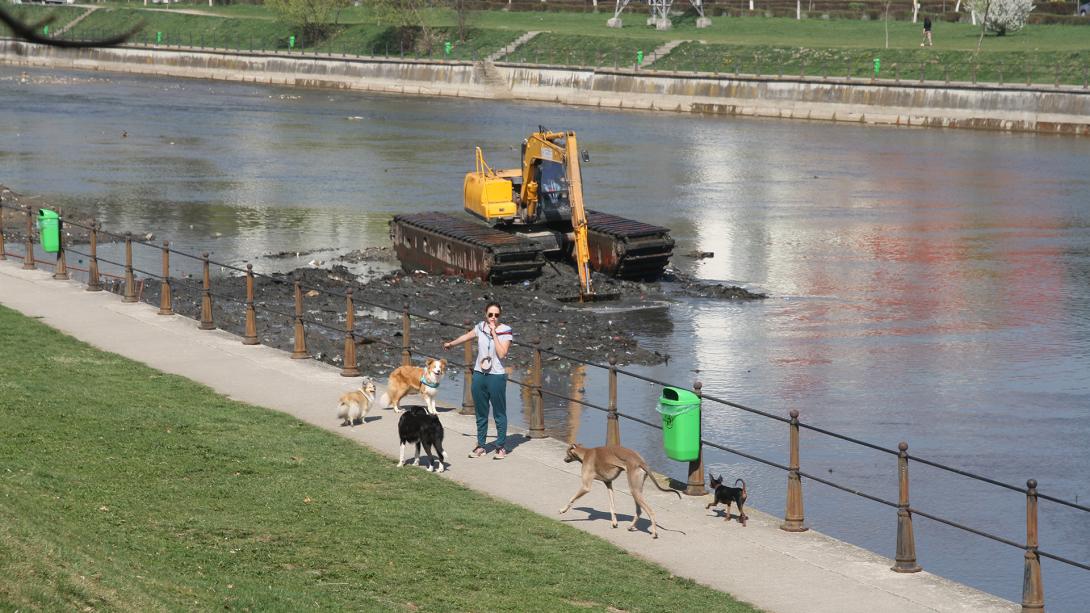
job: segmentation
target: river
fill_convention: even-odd
[[[346,250],[387,244],[387,222],[393,213],[458,208],[463,177],[479,144],[493,166],[515,166],[519,141],[539,125],[577,131],[592,160],[584,168],[585,197],[593,208],[672,228],[678,259],[695,249],[715,256],[688,263],[700,277],[766,291],[768,300],[742,303],[692,299],[637,313],[614,314],[647,345],[672,357],[664,366],[634,369],[647,376],[687,384],[699,378],[706,393],[782,416],[796,407],[803,421],[889,448],[907,440],[912,454],[1020,486],[1035,477],[1042,493],[1086,504],[1090,497],[1090,187],[1090,147],[1085,139],[932,129],[908,129],[579,109],[523,103],[384,96],[130,76],[2,68],[0,72],[0,181],[25,194],[38,194],[59,205],[95,212],[106,227],[154,232],[184,251],[211,250],[214,259],[240,261],[277,251]],[[1023,551],[916,516],[917,560],[927,570],[1020,602]],[[1023,543],[1025,496],[912,463],[912,504],[916,508]],[[804,479],[806,521],[817,530],[893,557],[896,510]],[[897,500],[897,458],[803,430],[802,470],[888,500]],[[707,439],[786,464],[786,425],[725,406],[704,404]],[[1090,514],[1041,501],[1041,549],[1085,563],[1090,561]],[[709,469],[747,480],[752,507],[783,516],[785,473],[727,453],[709,452]],[[1047,559],[1041,562],[1049,611],[1083,611],[1090,594],[1090,573]],[[602,413],[549,403],[549,431],[598,445],[604,430]],[[664,458],[658,432],[622,419],[622,441],[642,452],[656,469],[684,479],[687,466]],[[620,410],[654,421],[657,387],[622,378]],[[584,378],[588,401],[605,405],[606,374],[592,368]],[[448,402],[461,402],[457,386],[443,390]],[[569,380],[547,382],[566,393]]]

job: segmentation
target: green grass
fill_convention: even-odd
[[[54,32],[60,29],[83,13],[86,9],[77,7],[22,5],[10,5],[5,2],[4,9],[14,16],[26,23],[34,25],[51,18],[49,25],[50,32]],[[12,32],[5,24],[0,23],[0,35],[7,36]],[[37,32],[42,33],[42,26],[35,28]]]
[[[394,27],[377,21],[373,12],[363,6],[341,10],[335,32],[324,41],[306,41],[297,36],[296,49],[343,54],[444,58],[443,41],[455,42],[450,59],[476,59],[488,55],[529,30],[544,32],[504,60],[520,62],[603,67],[632,65],[638,50],[649,56],[658,45],[677,39],[704,41],[685,43],[654,64],[654,69],[738,73],[865,77],[873,74],[873,57],[882,58],[882,76],[919,79],[921,67],[927,80],[972,81],[974,73],[980,82],[1025,82],[1028,70],[1032,82],[1083,84],[1090,61],[1090,26],[1032,25],[1007,37],[985,36],[980,54],[975,53],[980,30],[969,24],[938,22],[935,27],[935,48],[921,49],[919,25],[901,21],[889,22],[889,44],[886,48],[886,24],[880,21],[769,18],[761,17],[715,17],[711,28],[696,30],[694,14],[676,18],[672,30],[664,32],[644,26],[644,15],[635,13],[625,16],[625,28],[611,29],[604,26],[608,13],[474,11],[469,17],[469,36],[465,42],[456,42],[454,12],[437,8],[423,12],[430,26],[437,29],[437,42],[429,52],[404,46]],[[206,6],[194,3],[180,8],[216,14],[212,16],[182,14],[171,10],[144,10],[117,4],[92,14],[69,33],[72,38],[96,38],[144,24],[135,42],[155,42],[156,32],[163,32],[163,43],[239,49],[286,50],[292,30],[266,8],[254,5]]]
[[[884,49],[826,48],[794,49],[749,45],[702,45],[698,43],[685,43],[653,64],[653,69],[748,74],[870,78],[874,73],[874,58],[880,58],[880,77],[890,79],[918,80],[921,76],[928,80],[972,81],[974,77],[981,82],[1025,83],[1028,75],[1034,83],[1052,83],[1058,78],[1061,83],[1081,85],[1087,77],[1087,61],[1077,52],[1030,53],[1010,52],[996,52],[982,55],[975,62],[963,52],[937,49]]]
[[[727,596],[675,576],[571,527],[474,492],[419,469],[396,469],[394,462],[342,438],[282,414],[231,401],[202,386],[96,349],[0,306],[0,610],[229,610],[292,611],[320,609],[393,611],[604,610],[609,606],[631,611],[753,611]],[[574,553],[594,567],[571,563]]]

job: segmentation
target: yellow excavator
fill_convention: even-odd
[[[590,160],[585,151],[580,159],[575,132],[549,132],[541,128],[524,141],[522,148],[522,168],[496,171],[487,164],[480,147],[476,147],[476,171],[466,174],[464,182],[464,207],[467,212],[489,223],[525,228],[524,234],[532,237],[534,228],[553,228],[549,235],[556,239],[555,228],[559,225],[561,232],[571,227],[570,241],[558,243],[557,248],[563,248],[565,242],[573,245],[573,260],[579,276],[581,300],[593,299],[595,295],[592,287],[586,211],[583,200],[580,161]]]
[[[391,238],[404,268],[504,282],[533,278],[540,274],[546,255],[571,259],[579,275],[579,300],[584,301],[606,298],[593,292],[591,270],[627,279],[656,279],[670,259],[674,242],[668,229],[584,208],[581,163],[590,160],[585,150],[580,154],[575,131],[552,132],[541,127],[522,142],[520,168],[505,170],[492,169],[477,146],[475,169],[464,176],[464,211],[489,224],[485,226],[441,212],[396,215],[391,222]]]

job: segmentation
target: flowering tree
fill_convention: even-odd
[[[1029,14],[1035,7],[1033,0],[969,0],[968,5],[974,16],[982,14],[982,35],[984,30],[993,32],[998,36],[1017,31],[1023,28]]]

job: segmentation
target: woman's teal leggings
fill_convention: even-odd
[[[485,374],[474,370],[472,377],[471,391],[474,403],[477,429],[477,444],[481,447],[485,447],[489,408],[490,402],[497,431],[496,447],[504,447],[506,440],[507,423],[506,406],[506,374]]]

